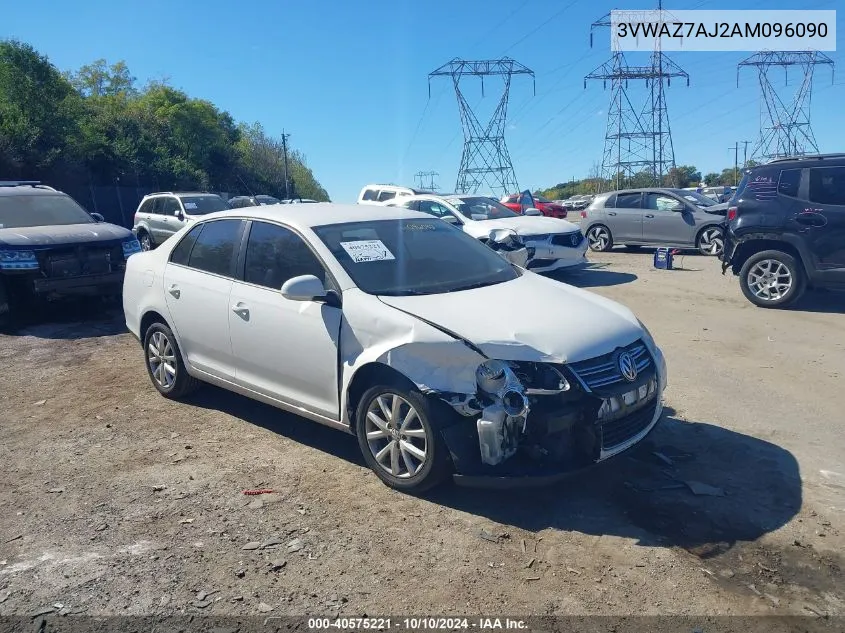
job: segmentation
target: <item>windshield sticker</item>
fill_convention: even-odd
[[[340,244],[354,262],[359,263],[365,262],[394,260],[395,258],[382,241],[377,240],[367,240],[348,242],[340,242]]]
[[[407,223],[403,225],[403,230],[414,231],[432,231],[436,230],[435,224],[427,223]]]
[[[190,210],[197,209],[197,204],[192,202],[185,202],[184,205],[185,209]]]

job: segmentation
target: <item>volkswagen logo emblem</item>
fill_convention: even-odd
[[[572,246],[577,246],[580,241],[580,233],[576,233],[571,236],[571,242]]]
[[[636,379],[638,374],[636,364],[631,354],[627,352],[622,352],[618,358],[618,366],[621,373],[625,380],[632,382]]]

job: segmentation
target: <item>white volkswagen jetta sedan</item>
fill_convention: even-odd
[[[181,398],[205,381],[356,435],[366,462],[385,483],[400,490],[421,491],[449,478],[548,479],[608,459],[644,439],[660,418],[667,370],[662,355],[647,330],[628,309],[607,299],[518,268],[454,226],[425,214],[397,208],[323,204],[253,207],[211,214],[178,232],[154,251],[135,255],[127,261],[123,301],[127,327],[141,341],[144,361],[153,385],[166,398]],[[561,327],[562,316],[580,324],[576,331]]]
[[[523,215],[516,213],[492,198],[472,195],[458,195],[440,196],[423,194],[398,198],[386,204],[423,212],[442,219],[457,226],[476,239],[485,241],[494,229],[513,229],[529,249],[530,255],[527,268],[535,272],[546,272],[586,263],[585,255],[588,244],[579,227],[565,220],[537,215]]]

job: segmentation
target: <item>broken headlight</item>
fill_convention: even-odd
[[[487,398],[501,405],[508,416],[521,416],[527,413],[529,406],[523,386],[513,371],[507,363],[497,360],[487,360],[479,365],[476,371],[476,378],[479,389]]]
[[[551,395],[566,392],[572,388],[562,369],[548,363],[524,361],[512,361],[508,363],[517,378],[524,387],[528,395]]]

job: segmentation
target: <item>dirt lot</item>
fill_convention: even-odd
[[[845,295],[819,294],[790,312],[757,310],[742,297],[734,279],[720,276],[715,260],[690,254],[678,261],[684,270],[653,271],[650,252],[593,255],[593,268],[557,277],[626,303],[648,324],[669,362],[668,414],[646,446],[566,484],[530,492],[483,492],[450,487],[425,500],[392,492],[363,466],[354,438],[208,386],[184,405],[161,399],[148,382],[137,343],[125,331],[119,317],[79,324],[71,314],[0,339],[0,473],[0,615],[55,612],[95,614],[488,614],[845,614],[843,570],[845,494]],[[275,493],[248,498],[243,490],[270,487]],[[560,320],[577,337],[578,322]]]

